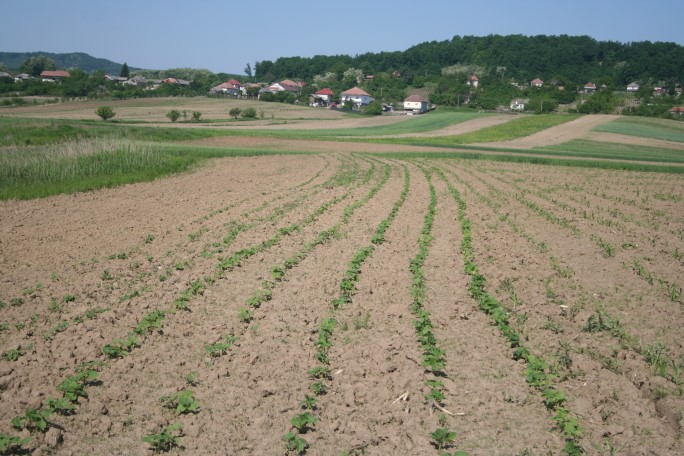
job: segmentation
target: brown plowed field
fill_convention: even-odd
[[[471,295],[471,277],[464,268],[462,215],[470,222],[474,260],[489,292],[503,307],[523,346],[545,362],[551,388],[564,394],[563,407],[582,429],[576,441],[588,454],[683,455],[684,315],[683,177],[673,174],[641,173],[460,160],[392,160],[355,152],[403,150],[397,146],[243,138],[215,138],[202,142],[222,146],[322,151],[316,155],[216,159],[201,169],[167,179],[94,192],[29,201],[0,201],[0,354],[0,434],[30,437],[29,453],[63,455],[145,455],[152,450],[142,439],[175,422],[183,428],[170,454],[286,454],[285,434],[308,441],[307,455],[441,454],[430,434],[442,427],[457,433],[444,451],[462,450],[474,455],[561,454],[569,436],[556,426],[554,406],[545,404],[546,389],[532,386],[527,362],[514,359],[514,349],[496,322]],[[12,427],[12,419],[62,396],[83,363],[99,361],[97,379],[83,380],[74,411],[49,415],[45,432],[25,424],[23,431]],[[415,323],[420,283],[424,283],[423,309],[429,313],[435,346],[443,351],[444,367],[434,372],[426,366]],[[161,399],[192,390],[199,408],[179,411]],[[298,432],[290,421],[304,412],[301,403],[311,397],[316,399],[308,432]],[[441,380],[442,400],[427,400],[428,381]],[[324,358],[320,348],[323,324],[335,319]],[[426,246],[419,269],[424,281],[415,276],[421,245]],[[111,346],[123,347],[126,340],[135,340],[127,349],[112,354]],[[319,380],[326,393],[317,395],[311,386]],[[311,370],[318,366],[329,369],[317,379]],[[338,301],[351,282],[350,300]],[[360,253],[366,253],[356,269],[351,266]]]

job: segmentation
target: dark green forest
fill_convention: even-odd
[[[297,78],[307,80],[318,74],[329,72],[340,73],[349,67],[359,68],[367,74],[398,71],[410,80],[417,76],[427,78],[440,76],[443,68],[457,64],[468,65],[485,71],[477,76],[490,76],[528,82],[537,77],[547,81],[554,79],[565,85],[583,84],[589,81],[615,86],[625,85],[633,81],[650,82],[684,82],[684,46],[666,42],[644,42],[622,43],[611,41],[598,41],[588,36],[556,36],[490,35],[485,37],[457,36],[450,40],[426,42],[412,47],[404,51],[369,53],[353,56],[344,55],[304,57],[281,57],[274,61],[261,61],[255,63],[256,79],[261,80],[276,80],[284,78]]]

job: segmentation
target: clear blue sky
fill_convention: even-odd
[[[668,41],[684,44],[684,0],[662,0],[657,2],[592,0],[489,0],[345,0],[341,1],[309,0],[276,1],[174,0],[3,0],[0,30],[0,52],[83,52],[134,67],[161,69],[182,67],[205,68],[213,71],[242,74],[246,64],[281,57],[344,54],[404,50],[413,45],[427,41],[451,39],[455,35],[521,34],[526,35],[588,35],[597,39],[623,42],[644,41]]]

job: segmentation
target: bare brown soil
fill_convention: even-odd
[[[225,147],[313,151],[321,154],[218,159],[198,170],[159,181],[41,200],[0,202],[0,356],[19,350],[19,359],[0,358],[0,434],[32,437],[26,448],[33,454],[147,455],[152,451],[142,439],[177,421],[182,427],[181,445],[169,454],[287,454],[282,437],[290,431],[308,440],[311,455],[440,454],[429,434],[443,426],[458,433],[448,451],[463,450],[474,455],[561,454],[565,443],[541,392],[527,383],[525,362],[513,360],[513,348],[469,293],[470,277],[464,272],[457,204],[446,183],[461,193],[472,228],[476,262],[491,294],[503,304],[531,352],[547,361],[556,378],[553,386],[565,393],[567,408],[583,429],[579,442],[588,454],[683,455],[684,315],[683,180],[682,176],[458,160],[397,161],[362,155],[366,152],[420,150],[407,146],[224,136],[196,142]],[[443,406],[455,416],[442,416],[425,398],[432,375],[424,365],[413,322],[410,262],[416,256],[433,184],[438,199],[423,271],[428,289],[424,305],[430,316],[437,345],[445,351]],[[58,386],[84,362],[102,361],[97,381],[87,385],[74,413],[50,415],[47,431],[12,428],[11,420],[62,394]],[[307,433],[299,435],[289,420],[303,411],[300,402],[312,392],[309,370],[318,365],[316,345],[322,320],[329,316],[337,320],[328,356],[331,375],[313,413],[318,420]],[[137,335],[138,343],[126,356],[109,358],[102,348],[126,337],[155,309],[166,313],[159,329]],[[372,254],[363,263],[351,302],[336,309],[333,304],[355,251],[373,245]],[[525,148],[587,136],[600,117],[534,137]],[[196,412],[179,414],[163,405],[161,397],[190,388],[200,404]],[[385,243],[371,244],[373,233],[399,200],[408,174],[408,193],[387,230]],[[301,261],[276,281],[271,270],[304,251]],[[247,301],[267,283],[273,297],[252,308]],[[234,336],[234,345],[213,357],[207,347]],[[238,266],[224,270],[219,265],[234,254],[245,255]],[[337,233],[321,244],[311,244],[323,231],[337,225]],[[603,326],[588,330],[599,315]],[[493,116],[479,125],[506,120]],[[176,307],[186,296],[187,310]]]

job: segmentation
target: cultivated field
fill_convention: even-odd
[[[192,139],[174,147],[270,151],[271,155],[218,158],[188,172],[150,182],[33,200],[0,202],[0,442],[8,452],[20,446],[38,454],[148,455],[153,448],[173,454],[450,455],[594,454],[675,455],[684,453],[682,418],[684,411],[684,299],[684,178],[681,173],[614,170],[588,166],[557,166],[489,160],[448,149],[404,144],[347,142],[251,134],[247,136],[223,136]],[[509,124],[463,116],[460,122],[478,127],[444,126],[445,116],[432,131],[400,118],[410,139],[449,139],[434,132],[445,128],[462,135]],[[334,128],[387,128],[382,122],[359,118],[320,119],[318,110],[293,110],[293,117],[334,124]],[[651,150],[653,161],[676,171],[678,150]],[[553,142],[526,143],[520,157],[539,157]],[[564,141],[586,140],[590,130],[582,126],[574,136],[564,123]],[[627,163],[645,160],[630,149],[620,151]],[[575,143],[572,155],[584,156],[594,147]],[[668,142],[677,142],[680,127],[673,121]],[[278,155],[282,151],[303,151],[308,155]],[[18,115],[20,108],[0,111],[2,115]],[[507,156],[493,149],[491,159]]]

